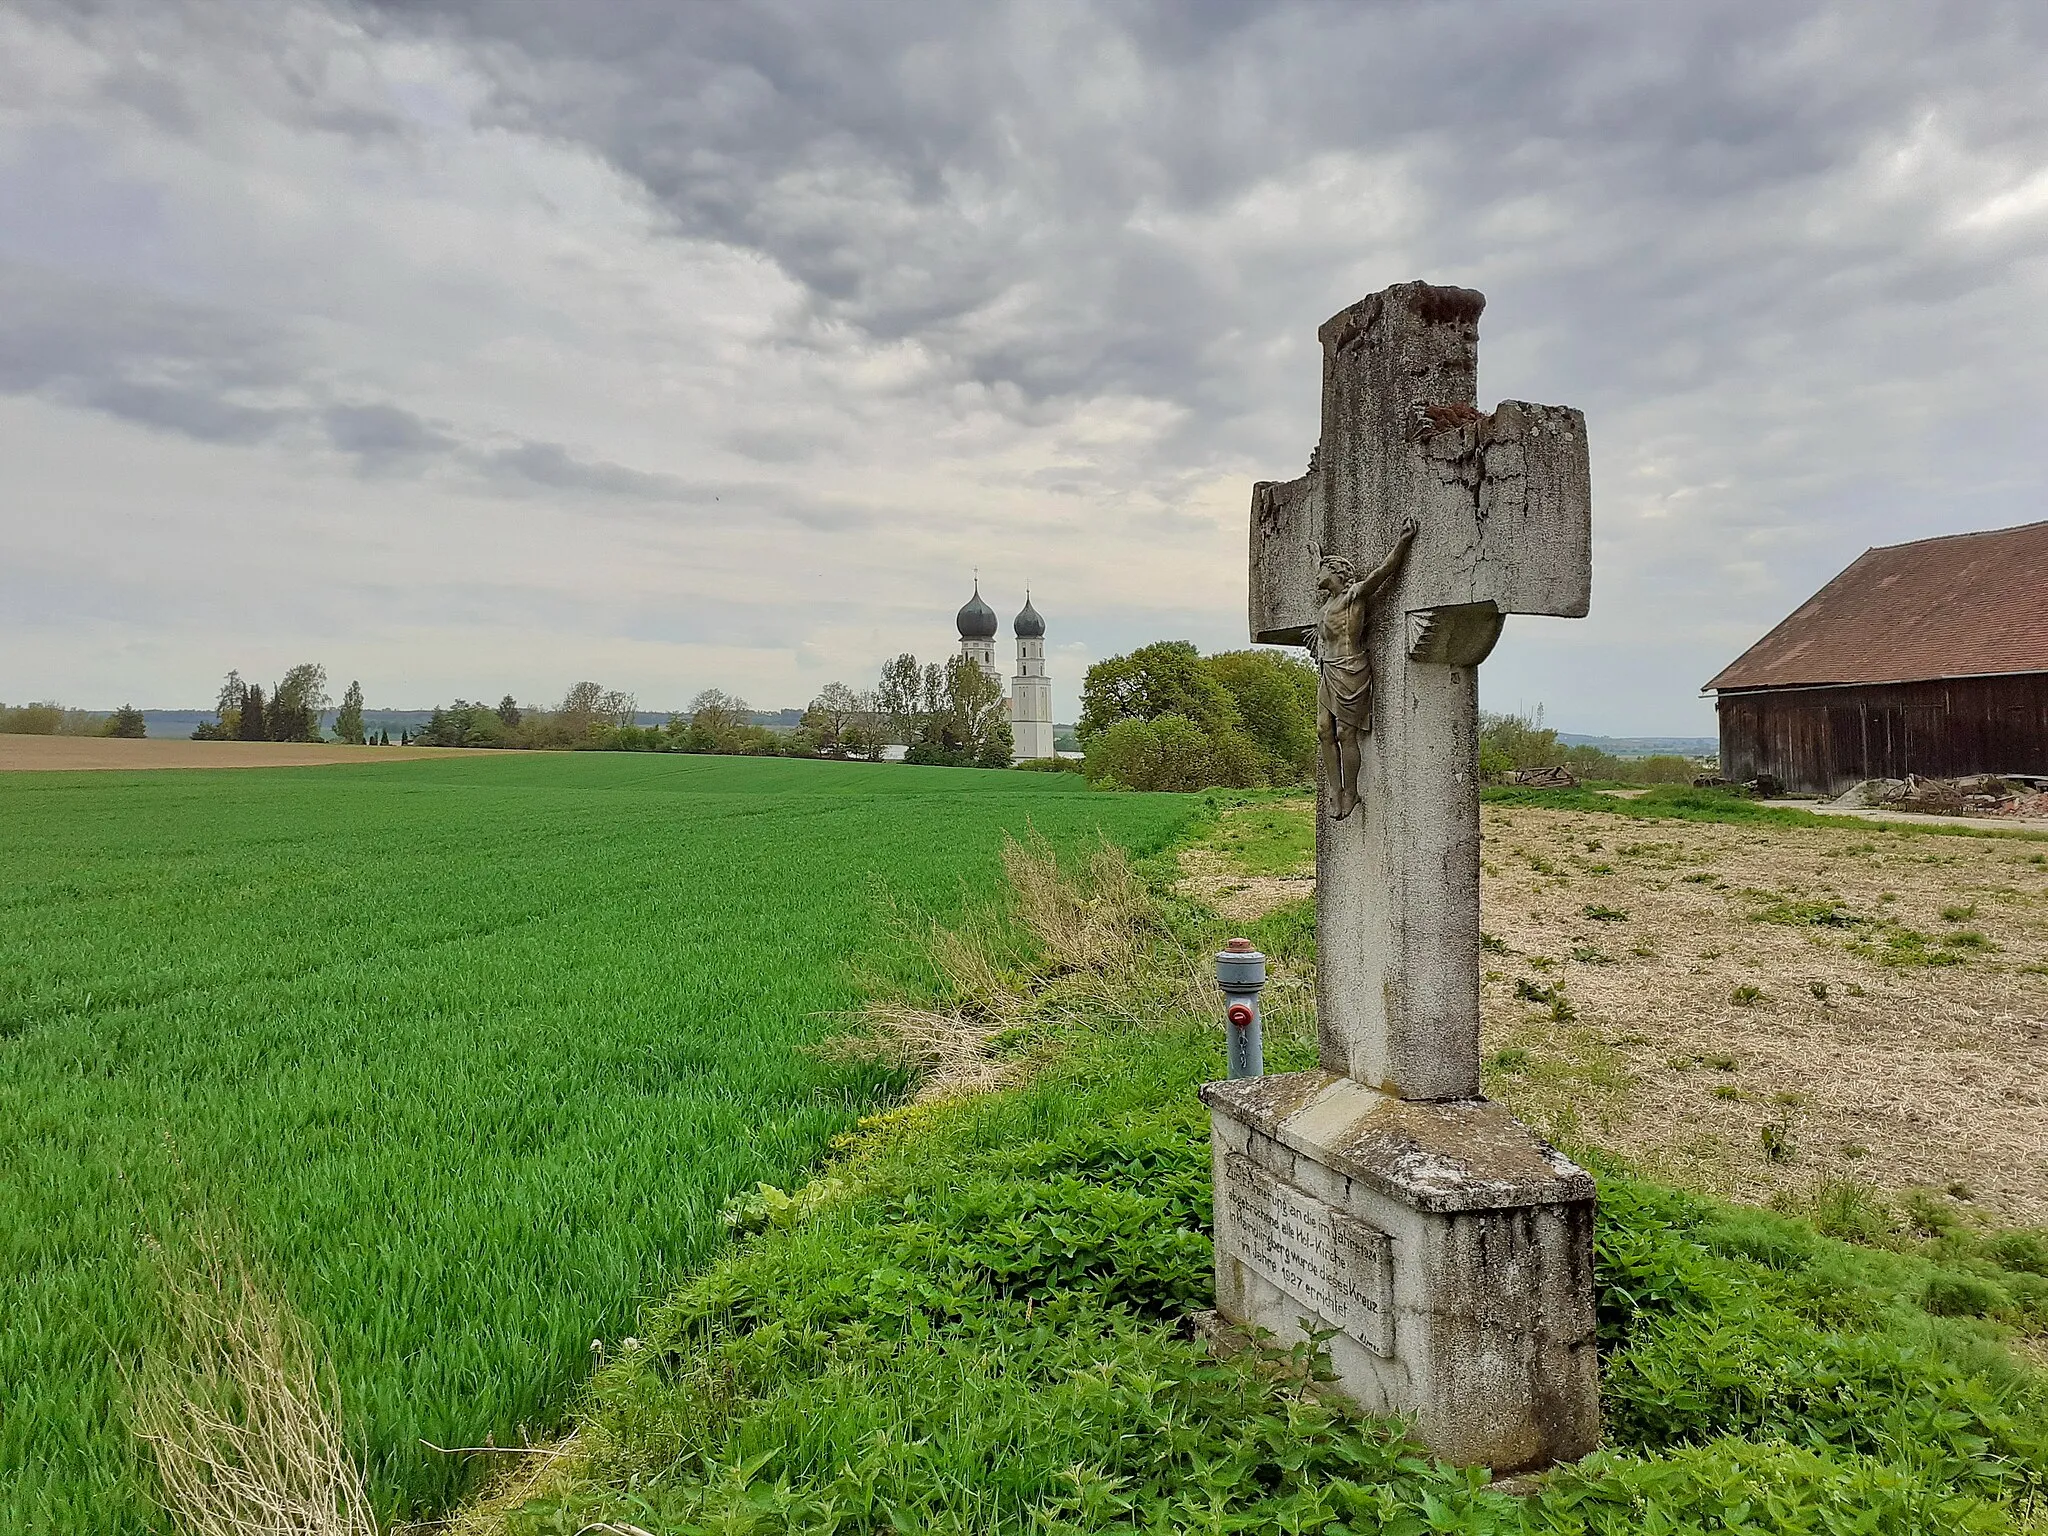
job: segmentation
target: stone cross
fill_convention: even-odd
[[[1318,630],[1326,701],[1336,696],[1358,789],[1355,810],[1326,752],[1317,808],[1318,1070],[1205,1084],[1213,1138],[1218,1313],[1233,1324],[1289,1342],[1325,1336],[1337,1385],[1370,1411],[1406,1414],[1425,1444],[1445,1459],[1513,1472],[1590,1451],[1600,1431],[1592,1281],[1592,1179],[1480,1094],[1477,673],[1511,612],[1583,616],[1590,594],[1590,496],[1585,424],[1578,410],[1505,402],[1487,414],[1476,407],[1477,292],[1408,282],[1353,305],[1323,325],[1322,439],[1302,479],[1253,487],[1250,618],[1255,641],[1296,645]]]
[[[1489,415],[1476,410],[1476,337],[1482,294],[1410,282],[1351,306],[1323,326],[1322,440],[1306,476],[1288,483],[1262,482],[1253,489],[1250,628],[1259,642],[1298,645],[1317,620],[1317,557],[1347,555],[1361,572],[1380,563],[1410,518],[1419,532],[1397,577],[1373,603],[1365,637],[1373,675],[1371,739],[1363,754],[1358,815],[1337,819],[1326,772],[1317,827],[1318,1015],[1324,1066],[1409,1100],[1453,1100],[1479,1094],[1479,824],[1477,792],[1477,672],[1511,613],[1584,616],[1590,595],[1590,494],[1585,421],[1578,410],[1505,401]]]

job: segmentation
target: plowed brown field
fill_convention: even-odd
[[[407,758],[459,755],[460,748],[364,747],[333,744],[208,741],[167,738],[136,739],[95,737],[0,735],[0,771],[70,771],[285,767],[392,761]]]

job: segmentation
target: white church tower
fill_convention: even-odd
[[[1002,678],[994,658],[994,641],[998,627],[998,617],[979,595],[977,578],[971,600],[958,611],[957,620],[961,655],[977,663],[992,682],[1001,688]]]
[[[1032,605],[1028,591],[1026,603],[1013,622],[1017,650],[1016,673],[1012,680],[1010,705],[1015,759],[1019,761],[1054,757],[1055,751],[1050,678],[1045,673],[1043,646],[1045,622]]]

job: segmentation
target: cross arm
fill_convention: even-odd
[[[1301,645],[1317,620],[1313,548],[1324,537],[1320,478],[1313,468],[1294,481],[1255,483],[1251,499],[1249,624],[1252,640],[1262,644]]]
[[[1419,444],[1426,464],[1460,507],[1459,514],[1424,538],[1427,554],[1403,590],[1406,607],[1420,609],[1490,602],[1504,613],[1583,617],[1590,606],[1591,569],[1589,456],[1583,414],[1576,409],[1509,400],[1488,414],[1424,433]]]
[[[1583,414],[1573,408],[1504,400],[1492,413],[1451,413],[1441,426],[1432,421],[1394,452],[1411,454],[1408,490],[1382,516],[1419,516],[1422,526],[1401,582],[1401,604],[1410,611],[1490,606],[1498,612],[1579,617],[1589,610],[1591,578],[1590,468]],[[1348,523],[1367,549],[1377,546],[1389,524],[1326,514],[1326,476],[1313,467],[1294,481],[1256,483],[1251,497],[1249,623],[1252,640],[1265,644],[1300,645],[1318,617],[1314,565],[1325,541]],[[1451,654],[1433,646],[1428,657]]]

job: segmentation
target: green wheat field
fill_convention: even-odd
[[[638,1308],[716,1251],[726,1197],[760,1179],[784,1184],[898,1083],[880,1069],[836,1065],[804,1051],[860,1001],[864,978],[915,980],[905,926],[987,900],[998,879],[1001,834],[1034,828],[1062,848],[1105,834],[1139,852],[1161,845],[1190,809],[1181,797],[1091,794],[1071,776],[710,757],[554,753],[260,771],[0,775],[0,1532],[161,1529],[126,1387],[163,1313],[145,1243],[224,1231],[309,1322],[334,1359],[346,1417],[387,1518],[438,1510],[463,1491],[463,1459],[425,1448],[515,1443],[554,1429],[591,1362],[591,1342],[631,1333]]]

